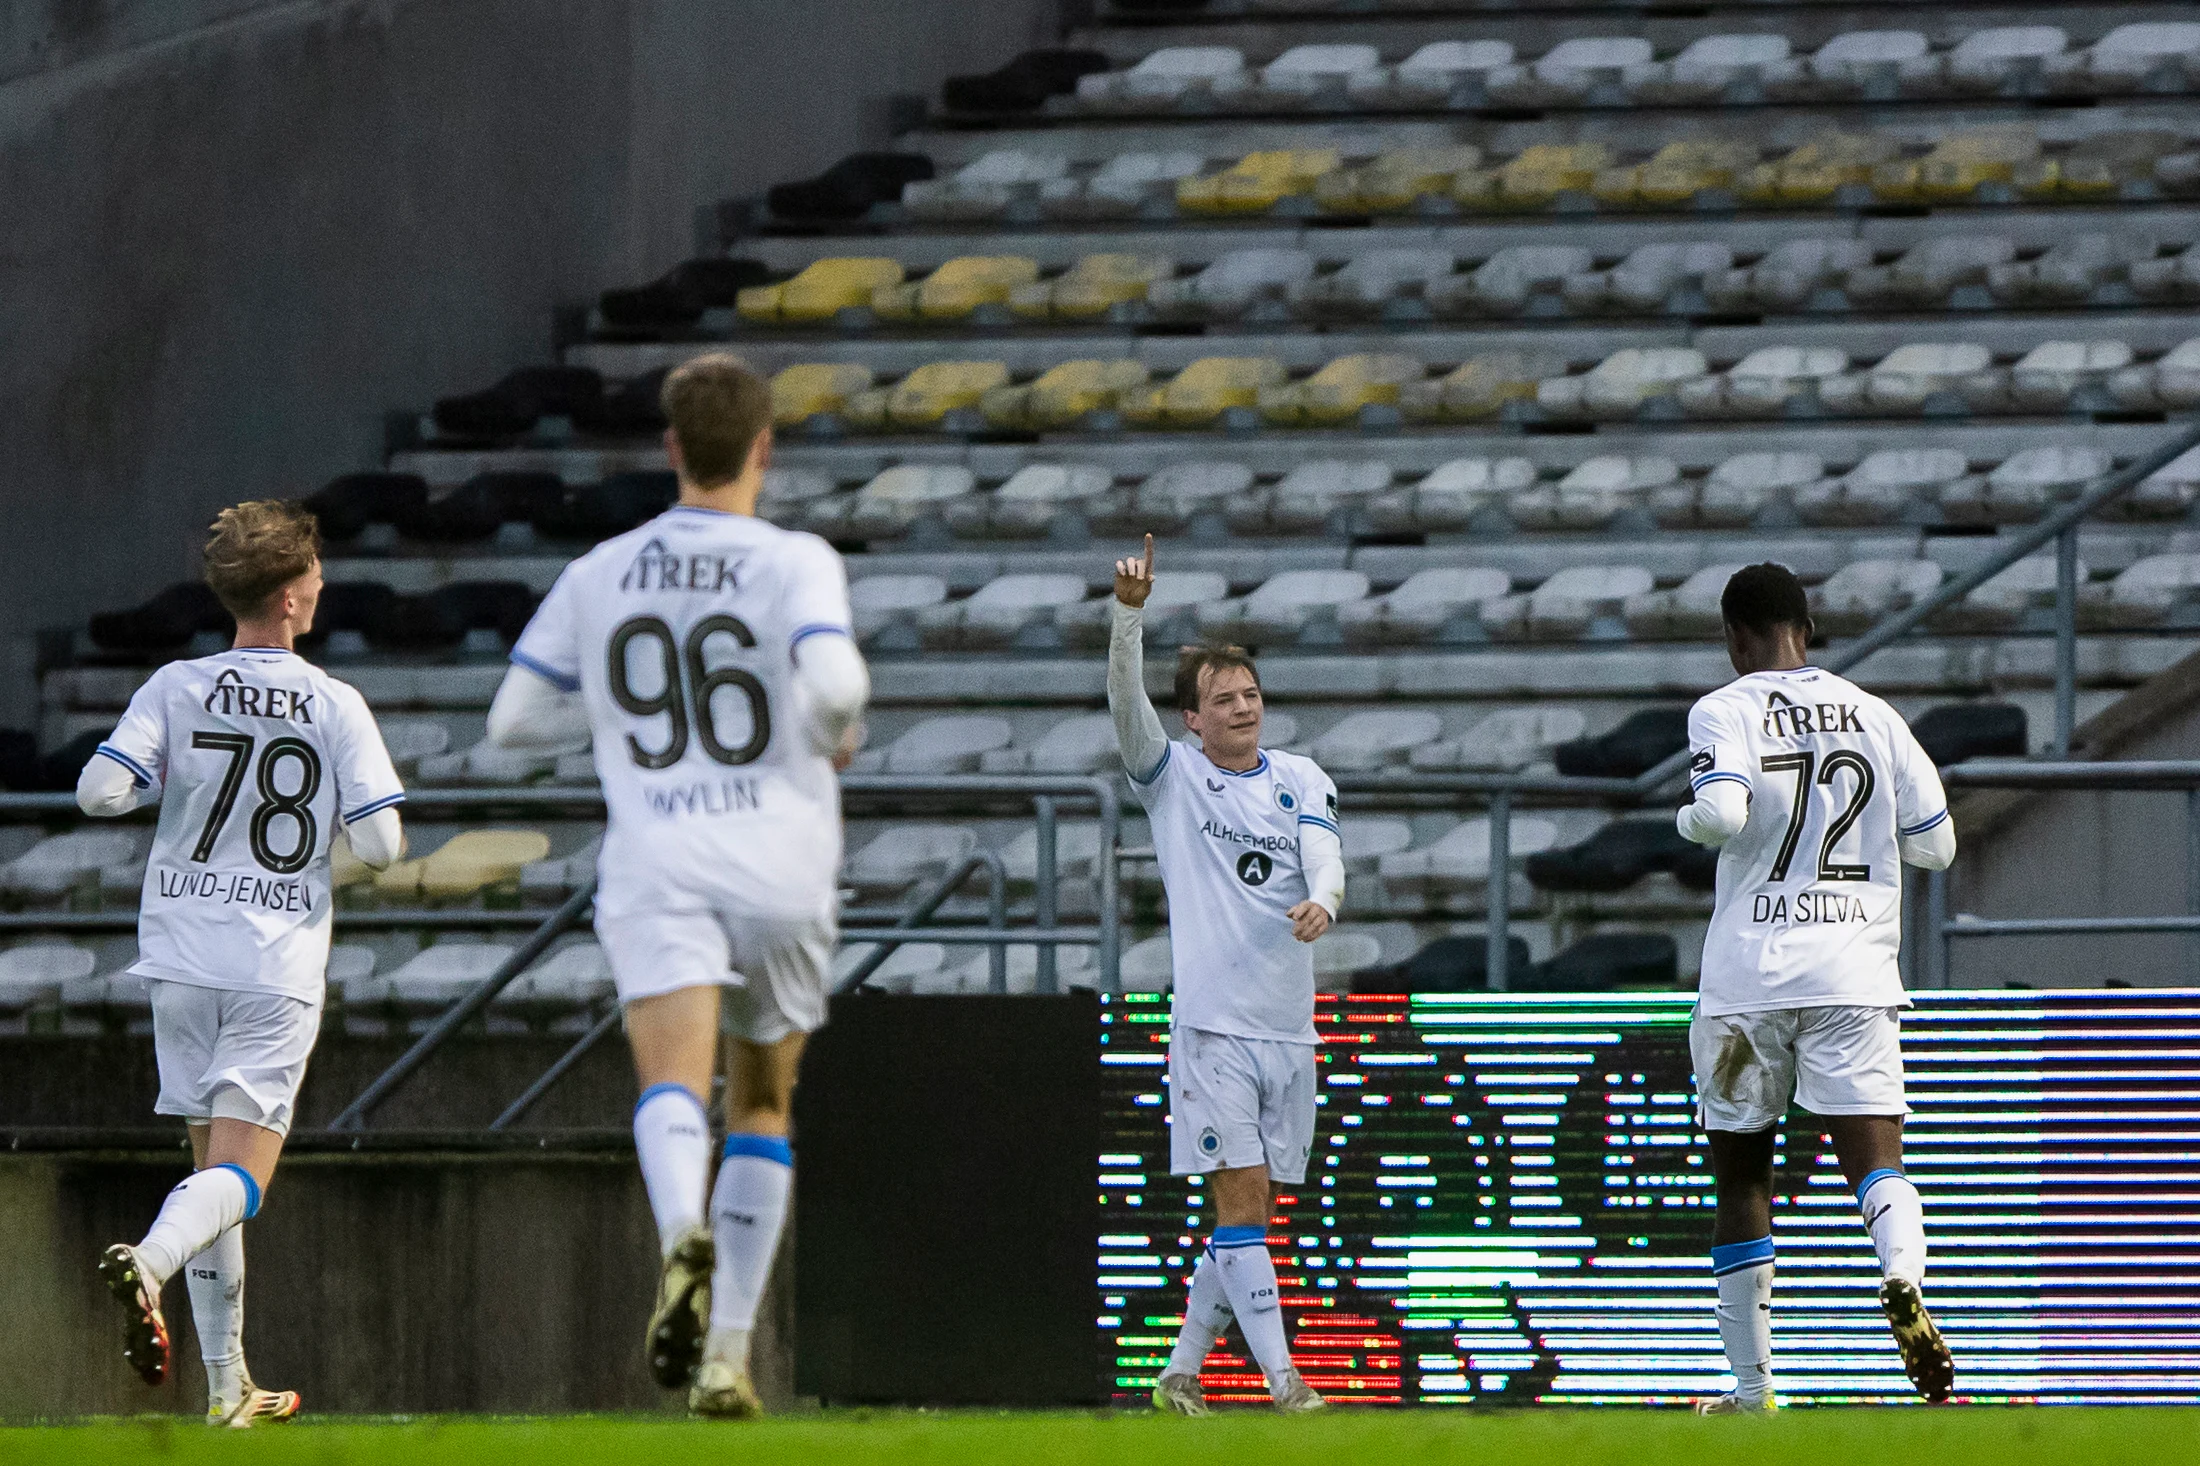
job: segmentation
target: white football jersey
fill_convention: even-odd
[[[584,697],[609,821],[599,861],[598,910],[610,916],[695,903],[768,917],[821,917],[833,914],[842,845],[838,783],[828,755],[811,748],[794,681],[794,647],[812,634],[851,635],[852,622],[845,570],[838,553],[817,536],[784,530],[756,517],[679,505],[632,531],[602,543],[565,568],[515,646],[513,661]]]
[[[1319,1042],[1313,1025],[1314,979],[1311,945],[1296,941],[1287,911],[1310,897],[1301,851],[1300,827],[1311,823],[1336,831],[1337,807],[1334,783],[1312,760],[1293,754],[1264,750],[1255,769],[1239,773],[1220,769],[1193,742],[1172,742],[1150,781],[1132,783],[1149,814],[1155,850],[1169,904],[1175,1023],[1211,1033],[1306,1044]]]
[[[1809,667],[1746,675],[1696,702],[1689,719],[1692,788],[1733,780],[1750,790],[1748,823],[1719,850],[1714,914],[1705,940],[1698,1010],[1708,1016],[1827,1005],[1900,1006],[1908,1003],[1899,972],[1901,884],[1900,836],[1925,833],[1949,817],[1936,769],[1898,713],[1879,698],[1830,673]]]
[[[323,995],[331,929],[330,852],[337,828],[403,801],[405,793],[361,693],[293,653],[271,648],[245,648],[163,666],[136,692],[117,727],[97,753],[121,764],[161,801],[157,829],[142,889],[136,975],[212,988],[273,991],[318,1003]]]

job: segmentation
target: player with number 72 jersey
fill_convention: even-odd
[[[1698,1011],[1713,1016],[1827,1005],[1907,1006],[1899,968],[1902,839],[1924,834],[1949,817],[1937,770],[1899,714],[1879,698],[1832,673],[1808,666],[1748,674],[1697,701],[1690,716],[1691,787],[1697,794],[1729,780],[1748,792],[1747,825],[1720,848],[1714,913],[1705,943]]]
[[[98,754],[126,768],[137,785],[160,798],[159,821],[140,900],[138,976],[210,988],[281,993],[318,1005],[322,999],[331,932],[330,853],[337,830],[402,802],[404,792],[363,696],[289,650],[252,646],[162,666],[139,690]]]

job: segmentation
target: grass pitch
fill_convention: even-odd
[[[2030,1463],[2163,1466],[2200,1459],[2200,1410],[1952,1407],[1789,1411],[1770,1419],[1699,1419],[1677,1411],[1531,1411],[1477,1414],[1335,1410],[1316,1418],[1282,1419],[1252,1411],[1195,1421],[1138,1414],[837,1411],[749,1424],[718,1424],[613,1416],[507,1419],[470,1416],[384,1421],[332,1418],[232,1434],[166,1418],[0,1429],[0,1461],[12,1466],[88,1466],[103,1462],[264,1463],[268,1466],[558,1466],[570,1462],[620,1466],[859,1463],[869,1466],[1183,1466],[1345,1466],[1718,1466],[1731,1461],[1770,1466],[2026,1466]]]

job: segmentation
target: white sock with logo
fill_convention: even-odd
[[[1896,1170],[1884,1169],[1868,1173],[1856,1191],[1865,1224],[1870,1233],[1884,1277],[1902,1277],[1914,1283],[1922,1283],[1926,1262],[1926,1245],[1921,1197],[1912,1183]]]
[[[1272,1386],[1292,1369],[1273,1262],[1266,1248],[1262,1227],[1217,1227],[1207,1253],[1216,1263],[1224,1293],[1250,1350]]]
[[[208,1248],[220,1235],[257,1212],[260,1198],[258,1183],[239,1166],[225,1163],[194,1172],[170,1191],[154,1223],[135,1250],[155,1294],[184,1262]]]
[[[1774,1272],[1774,1249],[1770,1236],[1752,1241],[1714,1246],[1712,1256],[1718,1294],[1717,1317],[1720,1336],[1736,1385],[1736,1393],[1753,1404],[1772,1393],[1770,1309]]]
[[[248,1376],[243,1345],[245,1257],[241,1225],[228,1227],[211,1244],[186,1262],[185,1271],[192,1316],[207,1377],[210,1408],[233,1406],[240,1400]]]
[[[1201,1254],[1188,1294],[1184,1322],[1164,1373],[1198,1376],[1206,1358],[1228,1325],[1232,1315],[1221,1277],[1221,1268],[1209,1249]]]
[[[785,1137],[750,1134],[729,1134],[710,1206],[716,1256],[706,1357],[745,1365],[757,1310],[769,1279],[788,1208],[792,1160],[791,1149]]]
[[[709,1176],[711,1139],[702,1101],[684,1085],[667,1083],[650,1086],[637,1101],[633,1121],[634,1136],[646,1190],[658,1228],[662,1252],[669,1253],[680,1236],[702,1223]]]

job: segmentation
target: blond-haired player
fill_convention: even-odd
[[[222,511],[204,549],[205,578],[237,622],[233,648],[210,657],[166,664],[143,685],[79,779],[77,801],[86,814],[112,817],[157,799],[161,810],[142,890],[135,974],[149,979],[160,1087],[155,1111],[186,1120],[196,1171],[173,1189],[141,1241],[108,1248],[98,1271],[127,1314],[125,1358],[147,1383],[160,1383],[169,1365],[169,1339],[159,1300],[164,1283],[184,1270],[209,1382],[209,1421],[234,1427],[291,1417],[300,1408],[298,1395],[254,1386],[243,1353],[244,1222],[256,1214],[278,1160],[320,1021],[331,929],[330,853],[339,828],[366,864],[384,868],[401,852],[401,786],[364,698],[295,654],[295,640],[311,629],[322,583],[317,522],[297,504],[257,500]]]
[[[755,515],[772,446],[769,386],[728,355],[705,355],[670,373],[661,392],[679,503],[643,526],[607,541],[566,567],[519,641],[489,717],[489,737],[510,747],[561,748],[590,737],[608,811],[594,921],[613,970],[641,1087],[633,1131],[664,1259],[645,1350],[654,1376],[668,1389],[687,1385],[692,1410],[725,1417],[758,1413],[749,1367],[749,1335],[785,1219],[791,1182],[790,1109],[804,1039],[823,1023],[837,926],[836,886],[842,841],[835,765],[854,750],[869,677],[854,644],[845,572],[838,554],[817,536],[778,529]],[[707,1113],[725,990],[727,1132],[714,1186]]]

